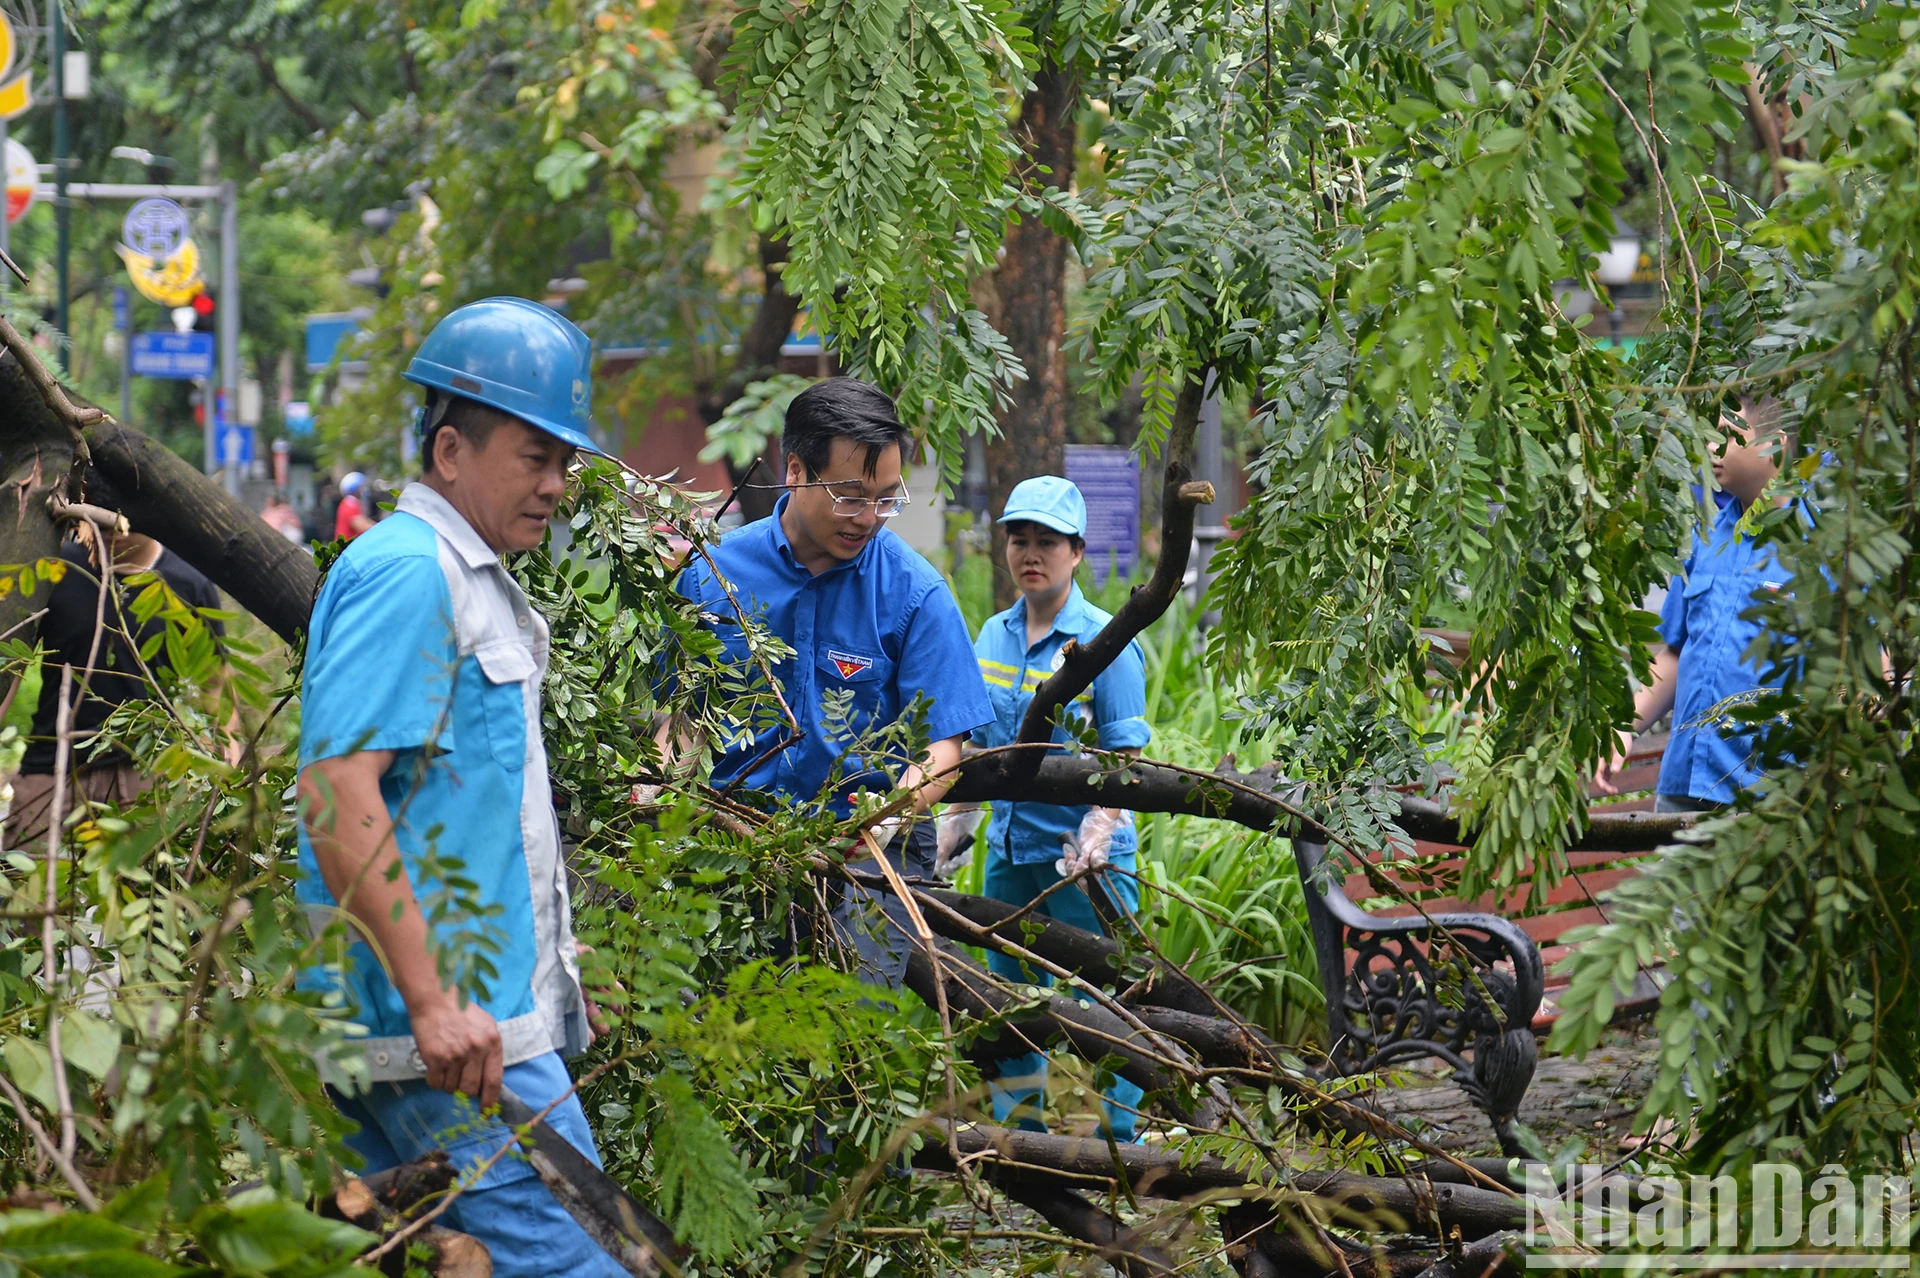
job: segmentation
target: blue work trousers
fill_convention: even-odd
[[[1046,1053],[1032,1052],[1001,1060],[999,1078],[989,1083],[994,1115],[1002,1123],[1012,1120],[1021,1130],[1046,1131],[1043,1116],[1048,1063]],[[1052,863],[1014,864],[1001,849],[990,850],[984,872],[983,895],[1009,904],[1024,905],[1061,880]],[[1103,1113],[1114,1140],[1124,1142],[1135,1139],[1137,1106],[1144,1092],[1135,1083],[1116,1077],[1104,1091]],[[1035,912],[1090,932],[1105,933],[1101,921],[1080,883],[1053,893]],[[1139,891],[1131,852],[1111,862],[1117,868],[1103,876],[1109,890],[1130,913],[1138,908]],[[989,951],[988,967],[1001,978],[1031,984],[1052,984],[1050,975],[1031,971],[1017,959]]]
[[[542,1278],[561,1274],[591,1278],[625,1278],[627,1271],[593,1241],[544,1185],[520,1148],[510,1150],[454,1200],[443,1219],[448,1227],[473,1236],[489,1248],[495,1278]],[[345,1142],[365,1159],[367,1175],[443,1149],[464,1179],[513,1138],[510,1129],[493,1118],[482,1118],[474,1102],[412,1081],[370,1083],[368,1091],[352,1096],[329,1089],[337,1109],[361,1128]],[[503,1082],[537,1113],[570,1088],[571,1078],[557,1052],[505,1068]],[[578,1096],[570,1096],[545,1117],[547,1124],[598,1165],[599,1158]]]

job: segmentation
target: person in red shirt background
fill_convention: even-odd
[[[363,507],[362,495],[366,487],[366,478],[361,472],[355,471],[347,474],[341,481],[342,498],[336,510],[334,536],[336,540],[350,541],[373,526],[374,520],[368,516]]]

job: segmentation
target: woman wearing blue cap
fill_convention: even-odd
[[[974,646],[995,714],[994,723],[971,733],[975,744],[991,747],[1013,743],[1037,687],[1059,667],[1066,642],[1090,640],[1111,618],[1086,600],[1073,578],[1085,552],[1086,506],[1079,488],[1060,476],[1037,476],[1015,486],[1000,521],[1007,531],[1007,564],[1023,598],[985,623]],[[999,801],[992,805],[983,889],[986,896],[1013,904],[1030,903],[1064,878],[1092,868],[1109,894],[1131,912],[1140,896],[1133,873],[1137,841],[1130,814],[1107,808]],[[1071,707],[1083,726],[1090,721],[1102,749],[1137,754],[1152,736],[1145,719],[1144,656],[1133,642]],[[1041,1131],[1047,1056],[1036,1052],[1004,1060],[991,1090],[996,1119]],[[981,817],[979,806],[954,806],[940,819],[937,864],[943,874],[964,861]],[[1090,931],[1102,931],[1101,922],[1083,888],[1100,889],[1091,879],[1040,900],[1036,912]],[[1140,1088],[1117,1078],[1106,1090],[1105,1117],[1115,1140],[1133,1140]],[[989,966],[1001,977],[1032,984],[1047,978],[998,953],[989,955]],[[1056,729],[1056,742],[1070,739],[1063,727]]]

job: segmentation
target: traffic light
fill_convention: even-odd
[[[215,299],[212,294],[203,290],[193,297],[190,304],[195,316],[193,331],[198,332],[212,333],[216,331],[214,315],[215,311]]]

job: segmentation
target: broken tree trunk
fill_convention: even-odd
[[[386,1237],[420,1211],[427,1210],[452,1188],[458,1176],[446,1154],[438,1151],[364,1178],[348,1178],[316,1204],[320,1215],[343,1220],[379,1237]],[[491,1257],[485,1245],[469,1235],[431,1224],[410,1242],[428,1254],[427,1259],[414,1261],[414,1272],[422,1270],[436,1278],[485,1278],[492,1273]],[[408,1247],[380,1257],[379,1272],[398,1278],[408,1271]]]
[[[119,491],[129,525],[173,550],[289,643],[297,643],[307,624],[320,577],[309,552],[287,540],[219,486],[156,441],[105,416],[84,430],[94,467]],[[47,402],[35,381],[10,352],[0,356],[0,511],[0,564],[25,564],[56,554],[64,533],[48,500],[60,495],[75,453],[72,430]],[[0,600],[0,634],[32,614],[42,603],[13,593]]]

